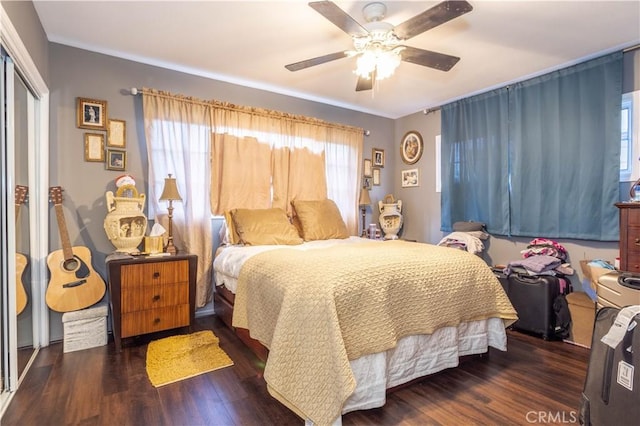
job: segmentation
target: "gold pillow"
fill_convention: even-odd
[[[236,209],[231,211],[233,224],[241,243],[248,245],[293,245],[302,244],[303,241],[294,226],[290,223],[285,211],[279,208],[273,208],[271,209]]]
[[[293,200],[292,203],[296,215],[302,226],[302,236],[305,241],[348,238],[348,232],[346,226],[338,208],[334,201],[329,199],[322,200]]]

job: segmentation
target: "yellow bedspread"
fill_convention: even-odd
[[[401,337],[413,334],[429,334],[438,328],[491,317],[503,317],[506,326],[518,318],[496,277],[480,258],[464,251],[424,244],[395,241],[354,244],[307,251],[284,249],[266,252],[250,257],[239,274],[232,325],[249,329],[251,335],[270,349],[264,375],[271,394],[300,415],[320,425],[330,424],[340,415],[342,406],[356,386],[348,360],[393,348]]]

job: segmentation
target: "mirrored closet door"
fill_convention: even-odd
[[[0,193],[0,415],[4,412],[14,391],[16,391],[40,348],[49,344],[49,319],[44,294],[48,281],[46,262],[48,251],[49,90],[38,68],[0,2],[0,179],[2,186]]]
[[[29,190],[30,162],[30,152],[33,148],[36,135],[36,99],[21,76],[7,52],[0,47],[2,56],[1,87],[2,104],[0,113],[2,146],[1,150],[2,184],[4,190],[0,197],[0,208],[2,287],[0,303],[2,333],[1,344],[1,392],[6,393],[16,389],[21,376],[34,354],[37,339],[34,338],[37,327],[34,321],[34,288],[31,273],[31,254],[30,245],[31,207]]]

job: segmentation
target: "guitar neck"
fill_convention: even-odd
[[[62,206],[61,204],[55,204],[55,209],[56,215],[62,247],[64,258],[66,260],[73,259],[73,254],[72,247],[70,241],[67,227]]]
[[[15,190],[15,215],[16,223],[18,223],[18,219],[20,207],[25,201],[28,193],[28,187],[23,185],[16,185]]]

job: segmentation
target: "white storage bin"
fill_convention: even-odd
[[[62,319],[64,330],[63,352],[66,353],[96,347],[107,345],[107,324],[108,307],[106,303],[102,303],[82,310],[67,312],[62,315]]]

